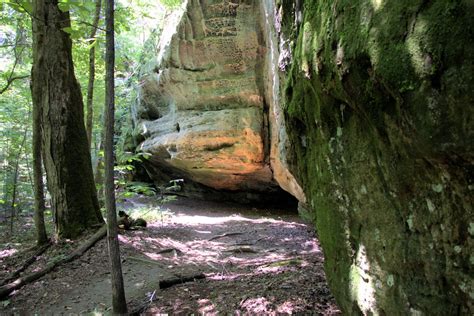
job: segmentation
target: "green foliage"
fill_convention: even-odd
[[[0,209],[4,209],[11,205],[15,161],[19,161],[19,171],[16,185],[17,193],[16,205],[19,210],[32,211],[33,203],[32,178],[31,123],[31,100],[28,76],[31,70],[31,47],[32,43],[31,26],[32,0],[0,0],[0,90],[9,85],[0,96],[0,178],[2,182],[0,194]],[[116,133],[115,140],[119,191],[123,191],[126,196],[139,194],[152,195],[157,194],[152,186],[137,182],[130,183],[136,165],[148,158],[147,154],[134,154],[135,144],[132,136],[131,105],[135,99],[141,57],[146,53],[151,53],[155,50],[144,45],[152,37],[154,43],[158,42],[160,26],[165,16],[165,9],[159,2],[146,0],[119,0],[116,5],[115,23],[116,31]],[[70,34],[73,44],[73,55],[75,75],[81,86],[85,102],[87,85],[89,74],[89,51],[93,44],[96,50],[93,112],[92,161],[100,159],[100,147],[103,122],[102,116],[104,101],[104,86],[105,68],[103,59],[105,47],[104,21],[101,17],[95,38],[90,38],[95,8],[95,0],[59,0],[59,6],[61,10],[70,12],[72,26],[62,29]],[[162,1],[165,7],[175,7],[182,2],[177,0]],[[26,137],[25,145],[20,147],[25,133]],[[12,77],[23,77],[20,79],[9,82]]]
[[[183,4],[183,0],[159,0],[162,4],[169,8],[173,8],[179,6],[182,2]]]
[[[3,4],[0,13],[0,19],[3,23],[0,27],[0,91],[4,92],[0,94],[0,153],[0,178],[3,182],[0,189],[2,202],[0,206],[5,210],[13,205],[16,211],[30,211],[33,203],[32,197],[31,168],[31,148],[30,144],[31,132],[29,119],[31,115],[31,101],[28,78],[31,66],[31,56],[30,49],[31,45],[30,20],[24,10],[10,2],[8,6]],[[15,80],[11,78],[22,78]]]
[[[3,0],[4,3],[14,10],[20,13],[27,13],[31,14],[33,8],[32,7],[32,1],[24,0]]]
[[[117,194],[117,198],[120,200],[133,197],[137,195],[153,196],[156,194],[156,190],[152,184],[143,182],[131,181],[135,168],[135,164],[140,163],[149,158],[151,155],[147,153],[134,153],[117,151],[117,164],[114,169],[118,175],[116,182],[119,188]]]
[[[148,206],[143,206],[132,208],[127,209],[126,211],[130,216],[130,217],[134,219],[141,218],[145,220],[149,223],[156,222],[163,222],[170,218],[173,214],[170,209],[157,205],[155,206],[151,205],[151,206],[146,205]]]
[[[132,181],[134,182],[124,182],[120,184],[122,184],[122,188],[123,190],[118,191],[117,197],[118,199],[131,198],[137,195],[139,195],[152,196],[156,194],[156,189],[150,183],[138,182]]]
[[[147,153],[141,153],[143,152],[135,153],[129,152],[117,151],[116,155],[117,165],[115,169],[116,171],[121,172],[130,172],[135,170],[134,162],[135,163],[140,163],[147,159],[151,158],[151,154]]]

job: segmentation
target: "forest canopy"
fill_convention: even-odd
[[[2,180],[0,199],[0,220],[5,221],[12,216],[32,214],[33,209],[32,140],[32,104],[30,88],[30,75],[32,64],[32,1],[18,0],[3,0],[0,4],[0,109],[0,176]],[[115,69],[116,101],[116,119],[117,123],[115,141],[118,150],[117,159],[125,164],[116,168],[126,168],[129,155],[122,150],[130,130],[129,117],[131,105],[134,99],[134,86],[137,82],[140,61],[146,49],[153,49],[153,43],[148,42],[157,40],[161,25],[169,11],[180,4],[180,0],[149,1],[145,0],[116,0],[115,17],[115,39],[116,63]],[[69,34],[73,42],[72,49],[75,75],[80,85],[85,106],[87,102],[91,47],[95,49],[95,75],[91,113],[92,117],[92,135],[90,141],[91,156],[94,168],[101,156],[101,137],[103,122],[105,57],[105,34],[104,13],[102,9],[94,37],[91,37],[97,1],[70,0],[59,1],[59,9],[70,12],[72,26],[62,29]],[[88,114],[85,107],[84,116]],[[97,183],[99,190],[102,185]]]

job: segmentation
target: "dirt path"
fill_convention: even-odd
[[[161,313],[180,314],[201,313],[210,314],[235,313],[268,314],[306,312],[335,316],[339,312],[328,289],[322,267],[323,256],[312,229],[307,226],[294,214],[272,209],[258,209],[235,205],[181,199],[168,205],[171,214],[162,220],[149,225],[147,229],[123,232],[120,238],[122,248],[123,268],[126,293],[131,311],[142,307],[142,313],[151,314]],[[110,309],[110,278],[106,242],[102,240],[79,259],[63,266],[34,283],[26,286],[15,293],[8,301],[0,302],[0,313],[36,312],[40,315],[61,314],[76,314],[96,311],[103,312]],[[159,289],[160,280],[200,273],[205,273],[205,279],[173,286],[167,289]],[[14,263],[20,260],[14,256],[0,258],[0,266],[4,269],[1,278],[10,270],[14,269]],[[30,269],[36,268],[58,256],[54,247]],[[147,201],[135,201],[129,208],[138,205],[145,205]]]

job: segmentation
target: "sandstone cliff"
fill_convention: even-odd
[[[156,62],[150,64],[142,79],[139,101],[136,111],[136,122],[144,139],[139,149],[152,154],[147,170],[157,182],[165,173],[188,179],[211,188],[221,190],[268,192],[278,191],[279,187],[275,179],[280,180],[283,188],[304,200],[302,190],[281,161],[278,135],[285,132],[280,118],[276,121],[273,114],[276,110],[273,87],[271,44],[265,31],[269,22],[265,17],[261,1],[233,1],[189,0],[184,5],[184,10],[172,17],[175,25],[169,24],[165,30]],[[276,171],[274,178],[273,165]]]

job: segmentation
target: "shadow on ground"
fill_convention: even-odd
[[[255,208],[233,204],[227,204],[181,199],[168,205],[168,216],[150,224],[145,230],[124,231],[120,236],[125,287],[130,310],[139,310],[147,314],[165,313],[178,314],[201,313],[212,314],[231,313],[272,314],[306,312],[334,315],[340,313],[328,289],[323,269],[323,256],[314,232],[295,215],[283,210]],[[110,309],[110,281],[106,242],[102,240],[82,257],[57,269],[33,284],[28,285],[18,291],[0,307],[0,313],[36,312],[40,314],[63,314],[97,312],[104,312]],[[204,274],[206,279],[176,285],[166,289],[160,289],[158,282],[180,276],[189,276]],[[14,263],[14,254],[0,258],[3,269],[14,270],[14,264],[7,266],[9,260]],[[55,255],[53,250],[45,255],[30,269],[37,269]],[[145,205],[147,200],[130,201],[129,210]]]

